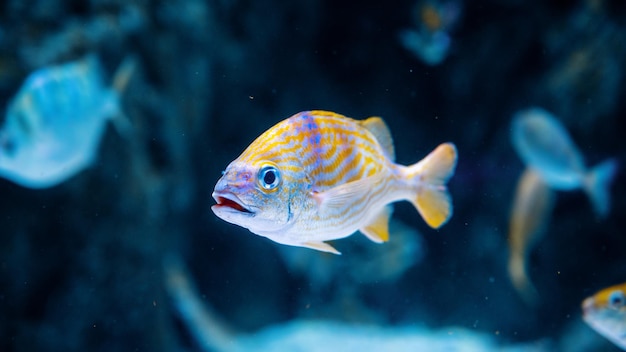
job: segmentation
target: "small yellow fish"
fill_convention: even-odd
[[[586,323],[597,332],[625,351],[626,349],[626,282],[618,285],[612,286],[604,289],[592,296],[585,299],[582,304],[583,318]]]
[[[538,299],[536,290],[527,274],[527,261],[530,250],[534,244],[544,233],[546,225],[554,203],[554,193],[533,168],[527,168],[519,179],[510,218],[508,244],[509,242],[509,254],[508,269],[509,277],[514,287],[527,304],[532,305],[536,304]]]
[[[212,196],[218,203],[211,208],[217,216],[228,222],[247,228],[252,232],[281,244],[304,247],[339,254],[337,250],[324,241],[347,237],[358,230],[377,243],[388,241],[388,221],[391,214],[390,203],[403,200],[412,202],[429,226],[437,228],[447,222],[452,213],[452,205],[445,184],[454,172],[458,153],[452,143],[443,143],[421,161],[411,166],[395,165],[393,143],[389,130],[381,118],[375,117],[359,121],[328,111],[304,111],[284,120],[262,134],[235,160],[229,165],[216,185]]]

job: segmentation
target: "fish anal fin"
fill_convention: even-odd
[[[383,208],[380,212],[373,217],[371,222],[359,230],[361,232],[371,240],[374,242],[379,243],[385,242],[389,240],[389,219],[391,215],[392,211],[392,207],[389,205]]]
[[[323,242],[319,241],[321,242],[304,242],[299,244],[299,246],[308,248],[320,251],[331,253],[338,255],[342,254],[333,247],[327,243]]]
[[[363,121],[359,121],[361,125],[374,135],[374,136],[383,149],[386,155],[391,161],[395,161],[395,153],[393,140],[390,131],[385,123],[382,118],[378,117],[371,117]]]

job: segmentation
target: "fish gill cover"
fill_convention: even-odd
[[[482,348],[528,348],[569,351],[619,349],[583,322],[580,302],[604,288],[624,281],[626,188],[624,180],[626,95],[623,63],[626,59],[626,5],[620,1],[503,1],[405,0],[397,2],[275,1],[34,1],[6,0],[0,6],[0,130],[10,121],[10,103],[30,75],[48,67],[61,67],[86,57],[98,57],[104,87],[115,88],[117,68],[131,56],[137,64],[116,104],[128,125],[106,124],[88,165],[67,174],[58,184],[38,189],[0,178],[0,350],[178,351],[232,348],[219,342],[222,337],[239,339],[236,348],[291,341],[306,349],[308,338],[381,336],[381,341],[411,336],[437,345],[456,342],[457,332]],[[395,163],[410,166],[443,142],[455,143],[459,162],[447,185],[455,209],[443,227],[433,231],[407,201],[394,204],[388,242],[377,244],[358,234],[330,243],[342,256],[276,244],[217,218],[211,210],[213,189],[222,172],[257,136],[296,112],[320,109],[332,111],[360,120],[379,115],[387,125],[395,146]],[[576,188],[565,190],[537,179],[527,202],[518,201],[517,183],[528,166],[511,141],[513,116],[532,108],[542,108],[561,124],[585,169],[565,168],[580,180]],[[171,280],[177,257],[188,281]],[[12,146],[0,133],[0,152],[10,155]],[[550,192],[549,206],[536,207],[541,192]],[[87,137],[70,122],[61,131]],[[509,256],[514,254],[518,271],[510,275]],[[215,315],[214,324],[202,324],[207,314]],[[601,183],[608,194],[594,192]],[[198,336],[214,337],[213,345]],[[55,134],[56,141],[72,142]]]

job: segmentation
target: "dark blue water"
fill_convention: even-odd
[[[525,303],[511,285],[507,272],[509,217],[517,180],[525,167],[510,143],[510,121],[515,111],[537,105],[551,111],[566,127],[589,167],[612,156],[625,165],[626,6],[621,1],[517,1],[441,2],[231,1],[37,1],[31,4],[10,0],[0,4],[0,104],[2,113],[29,73],[46,66],[67,62],[92,52],[99,56],[110,80],[119,64],[130,55],[137,58],[138,68],[122,96],[122,109],[134,127],[131,135],[122,134],[112,123],[99,147],[97,161],[56,187],[34,191],[0,178],[0,351],[110,351],[203,350],[202,336],[212,338],[181,312],[172,278],[172,262],[191,283],[196,298],[221,321],[215,329],[232,328],[225,336],[250,349],[244,340],[267,328],[318,318],[355,329],[364,325],[381,327],[384,336],[413,327],[415,335],[461,327],[492,346],[543,343],[535,348],[576,351],[617,349],[581,321],[580,302],[599,289],[624,281],[626,237],[624,172],[620,169],[611,185],[612,206],[607,218],[597,218],[584,191],[557,192],[553,211],[543,235],[529,251],[528,272],[541,298],[535,306]],[[222,221],[213,214],[211,192],[223,169],[262,132],[291,114],[310,109],[326,109],[358,119],[382,115],[393,134],[398,164],[416,163],[441,142],[453,141],[459,152],[457,171],[449,183],[455,214],[440,230],[430,229],[409,203],[396,203],[390,243],[378,245],[358,234],[332,243],[342,256],[283,246]],[[440,62],[430,65],[401,43],[399,32],[412,29],[429,39],[435,29],[448,36],[449,46]],[[279,342],[291,330],[264,335]],[[342,326],[335,334],[349,334]]]

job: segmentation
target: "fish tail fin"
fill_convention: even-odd
[[[408,167],[407,170],[408,176],[417,191],[410,200],[428,225],[433,228],[439,228],[448,221],[452,214],[452,206],[450,196],[445,185],[448,180],[453,174],[456,166],[457,158],[457,150],[453,143],[442,143],[421,161]]]
[[[112,81],[112,88],[114,92],[120,100],[123,94],[128,86],[130,81],[137,69],[137,59],[133,54],[124,59],[115,72]],[[127,116],[120,108],[118,112],[113,118],[112,121],[115,127],[121,135],[127,137],[131,136],[132,124]]]
[[[118,94],[122,95],[126,89],[128,85],[130,80],[135,73],[137,69],[137,58],[131,54],[130,56],[126,57],[119,66],[114,74],[113,79],[112,87]]]
[[[585,189],[592,203],[594,210],[599,217],[603,218],[607,216],[610,210],[610,186],[617,170],[617,161],[614,159],[609,159],[594,167],[587,175],[585,181]]]

